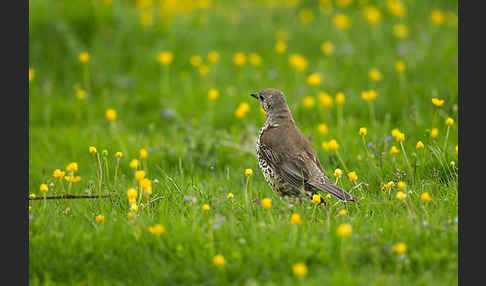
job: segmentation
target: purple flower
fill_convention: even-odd
[[[214,229],[216,230],[220,229],[220,228],[219,224],[215,223],[217,224],[214,224]]]
[[[188,196],[184,196],[184,201],[188,201],[189,199],[189,197]]]
[[[367,144],[368,149],[369,148],[372,148],[372,143],[371,142]]]
[[[219,221],[222,223],[223,223],[227,220],[223,217],[221,217]]]
[[[391,136],[387,136],[386,139],[387,141],[391,141],[392,139],[392,137]]]

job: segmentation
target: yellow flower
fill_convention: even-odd
[[[396,198],[399,200],[403,200],[405,199],[407,195],[403,192],[402,191],[398,191],[396,195]]]
[[[140,25],[143,27],[148,27],[153,25],[153,16],[151,12],[150,12],[145,11],[141,13],[140,18]]]
[[[130,211],[136,212],[138,209],[138,205],[136,203],[132,203],[130,206]]]
[[[435,138],[437,137],[439,132],[437,128],[432,128],[430,133],[431,137]]]
[[[135,178],[139,181],[144,179],[146,175],[145,171],[141,170],[139,170],[135,172]]]
[[[66,171],[70,172],[74,172],[78,170],[78,164],[76,162],[72,162],[68,164],[66,168]]]
[[[312,202],[316,203],[317,204],[321,203],[321,196],[318,194],[314,194],[312,197]]]
[[[172,52],[166,51],[162,51],[157,54],[157,60],[159,63],[159,64],[164,66],[168,65],[172,62],[173,58],[173,56]]]
[[[344,104],[345,100],[345,97],[343,93],[342,92],[338,92],[335,97],[335,100],[336,104],[340,105]]]
[[[401,73],[405,71],[406,67],[405,63],[402,61],[400,60],[395,63],[395,70],[399,73]]]
[[[344,8],[348,6],[352,3],[352,0],[337,0],[336,3],[339,7]]]
[[[66,172],[59,170],[61,169],[56,169],[53,173],[53,177],[56,179],[62,179],[64,177],[65,173]]]
[[[144,179],[139,180],[140,187],[145,191],[143,192],[147,195],[150,195],[152,192],[152,188],[151,183],[152,181],[146,178],[142,178]]]
[[[272,199],[270,198],[264,198],[261,203],[263,208],[266,210],[270,209],[272,205]]]
[[[405,134],[400,132],[398,132],[395,137],[396,141],[401,142],[405,140]]]
[[[444,21],[444,13],[441,11],[437,9],[436,9],[432,11],[430,15],[430,18],[433,24],[437,25],[441,25]]]
[[[364,16],[366,20],[369,24],[374,25],[379,24],[381,20],[381,14],[378,8],[377,8],[373,6],[366,6],[363,11],[364,12]]]
[[[293,215],[292,213],[290,220],[291,224],[301,224],[302,220],[300,215],[296,213],[294,213]]]
[[[234,54],[233,58],[233,62],[236,66],[240,67],[244,66],[246,62],[246,58],[245,54],[239,52],[235,54]]]
[[[311,73],[307,78],[307,80],[306,80],[309,85],[316,86],[320,85],[322,81],[321,75],[318,73]]]
[[[248,103],[247,102],[243,102],[239,104],[236,111],[235,110],[235,114],[239,119],[243,118],[250,109],[250,107]]]
[[[117,115],[115,110],[113,109],[107,109],[105,113],[105,117],[106,117],[108,121],[113,121],[115,120]]]
[[[292,269],[295,276],[302,277],[306,276],[308,272],[307,266],[303,263],[297,263],[292,266]]]
[[[432,98],[432,102],[435,106],[439,106],[440,107],[443,105],[445,101],[437,98]]]
[[[324,135],[325,134],[329,133],[328,132],[328,128],[326,124],[322,123],[320,124],[319,124],[317,128],[319,133]]]
[[[249,60],[250,64],[256,67],[257,67],[261,65],[262,59],[260,55],[256,53],[251,53],[249,56]]]
[[[299,54],[291,54],[288,59],[290,65],[295,69],[299,71],[302,71],[306,69],[308,64],[307,60],[302,56]]]
[[[329,107],[333,105],[333,100],[331,96],[330,96],[325,92],[320,92],[318,95],[319,100],[320,104],[324,107]]]
[[[90,54],[87,52],[82,52],[78,54],[78,58],[79,62],[84,63],[88,62],[90,58]]]
[[[305,108],[312,108],[315,104],[315,100],[313,96],[305,96],[302,100],[302,104],[303,104]]]
[[[348,29],[350,26],[350,21],[348,16],[344,14],[336,14],[333,18],[333,23],[337,28],[342,29]]]
[[[30,193],[32,194],[29,194],[29,198],[32,199],[36,198],[36,195],[34,193]]]
[[[337,234],[341,237],[348,237],[350,236],[352,232],[352,228],[350,224],[346,223],[342,223],[344,224],[340,224],[337,229]]]
[[[101,214],[100,214],[96,216],[95,221],[99,223],[103,223],[105,220],[104,216]]]
[[[219,96],[219,91],[217,89],[211,88],[208,92],[208,97],[210,101],[216,101]]]
[[[207,204],[203,204],[202,208],[205,212],[206,211],[210,210],[210,206]]]
[[[343,216],[347,215],[348,211],[347,210],[343,208],[344,209],[342,209],[339,211],[339,215]]]
[[[132,159],[129,164],[130,168],[135,169],[138,167],[139,163],[140,162],[136,159]]]
[[[322,148],[326,151],[330,150],[329,149],[329,143],[325,141],[324,140],[321,144]]]
[[[48,185],[46,184],[41,184],[40,187],[40,191],[44,193],[46,193],[48,190]]]
[[[139,152],[140,154],[140,158],[142,159],[146,159],[148,157],[148,153],[146,149],[142,148]]]
[[[381,188],[383,190],[387,190],[394,186],[396,184],[392,181],[391,181],[387,183],[382,185]]]
[[[204,75],[208,74],[210,70],[209,71],[209,66],[204,64],[200,66],[199,66],[198,70],[199,74],[204,76]]]
[[[367,135],[367,129],[364,127],[363,127],[359,129],[359,134],[363,136]]]
[[[79,176],[66,176],[64,177],[66,181],[74,183],[76,183],[80,181],[81,181],[81,177]]]
[[[349,172],[347,175],[349,180],[352,181],[356,181],[357,179],[357,175],[355,171],[351,171],[353,172]]]
[[[327,199],[331,199],[332,198],[331,194],[328,193],[326,196]]]
[[[399,181],[397,184],[398,189],[403,190],[405,189],[406,185],[403,181]]]
[[[366,101],[370,101],[375,99],[378,95],[376,91],[374,90],[367,90],[369,91],[365,91],[361,92],[361,98]]]
[[[97,151],[96,147],[92,146],[90,146],[89,149],[89,153],[92,154],[96,154],[97,152]]]
[[[122,158],[123,156],[122,152],[116,152],[115,155],[116,158]]]
[[[400,151],[397,147],[393,145],[390,150],[390,154],[393,155],[395,155],[399,153]]]
[[[424,147],[424,145],[422,141],[418,141],[416,145],[416,148],[419,149],[423,149]]]
[[[339,146],[338,142],[334,139],[333,139],[329,141],[328,144],[329,149],[333,151],[337,150],[339,147]]]
[[[455,149],[455,153],[458,154],[458,145],[456,145]]]
[[[32,81],[35,77],[35,70],[31,68],[29,68],[29,82]]]
[[[194,55],[190,57],[190,64],[195,67],[198,67],[202,64],[202,60],[200,56],[198,55]]]
[[[31,211],[32,207],[33,206],[29,206],[29,213]]]
[[[128,212],[127,215],[128,218],[131,219],[135,218],[136,217],[136,213],[132,212]]]
[[[77,99],[82,100],[86,97],[86,91],[82,89],[80,89],[76,91],[75,95]]]
[[[217,255],[213,257],[213,262],[216,266],[221,267],[226,263],[225,258],[220,254]]]
[[[299,17],[302,23],[309,23],[313,21],[314,17],[314,13],[309,9],[302,9],[299,13]]]
[[[159,224],[157,224],[151,227],[149,227],[149,232],[157,236],[159,236],[165,232],[165,228],[161,225]]]
[[[393,250],[398,254],[404,254],[406,252],[407,248],[406,244],[401,242],[400,243],[396,243],[393,247]]]
[[[407,26],[403,24],[397,24],[393,26],[393,34],[398,38],[404,38],[408,37],[409,31]]]
[[[132,188],[131,188],[127,190],[127,198],[131,201],[135,200],[138,194],[138,191],[136,189]]]
[[[382,76],[381,72],[377,69],[376,68],[371,68],[368,74],[370,79],[371,80],[377,82],[381,81],[382,77]]]
[[[430,194],[427,192],[423,192],[425,193],[422,193],[420,197],[421,197],[421,200],[425,202],[429,202],[431,199]]]
[[[321,50],[325,55],[329,55],[333,53],[334,49],[334,45],[330,42],[326,41],[321,44]]]
[[[387,3],[387,7],[390,13],[395,16],[398,17],[403,17],[405,14],[405,8],[403,4],[400,0],[388,0]]]
[[[218,52],[214,51],[210,51],[208,54],[208,60],[210,63],[214,63],[218,61],[220,57]]]
[[[253,175],[253,170],[251,169],[245,169],[245,176],[249,177]]]
[[[228,199],[232,199],[234,196],[234,194],[232,193],[228,193],[227,198]]]
[[[275,45],[275,51],[280,54],[284,53],[286,50],[286,45],[285,41],[281,40],[278,40]]]
[[[336,170],[335,168],[334,174],[333,172],[334,177],[339,178],[341,178],[343,174],[343,171],[341,169],[337,168]]]
[[[445,122],[447,126],[448,124],[449,126],[454,124],[454,120],[452,118],[448,117]]]

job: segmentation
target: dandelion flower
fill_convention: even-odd
[[[340,210],[339,213],[340,216],[344,216],[348,214],[348,211],[347,210],[343,208],[343,209]]]
[[[425,193],[422,193],[420,197],[422,201],[427,202],[429,202],[431,199],[431,197],[429,193],[427,192],[423,192]]]
[[[190,57],[190,61],[189,59],[191,65],[195,67],[199,67],[202,63],[202,60],[200,56],[198,55],[194,55]]]
[[[431,100],[433,104],[434,105],[440,107],[444,104],[445,101],[441,99],[436,98],[432,98],[432,100]]]
[[[315,101],[314,97],[310,96],[306,96],[302,99],[302,103],[305,108],[311,108],[315,105]]]
[[[422,141],[418,141],[416,145],[416,148],[419,149],[423,149],[424,147],[424,145]]]
[[[76,162],[72,162],[68,164],[66,168],[66,171],[70,172],[74,172],[78,170],[78,164]]]
[[[364,12],[364,16],[367,22],[372,25],[376,25],[380,23],[381,19],[381,14],[379,9],[374,6],[366,6],[363,11]]]
[[[361,94],[361,98],[366,101],[370,101],[375,99],[378,95],[378,93],[374,90],[370,90],[366,91],[362,91]]]
[[[82,63],[86,63],[88,62],[90,58],[90,54],[87,52],[82,52],[78,54],[78,61]]]
[[[343,171],[340,169],[338,168],[334,170],[333,176],[337,178],[341,178],[343,174]]]
[[[142,148],[139,152],[141,160],[142,159],[146,159],[148,157],[148,153],[146,149]]]
[[[395,63],[395,70],[399,73],[401,73],[405,71],[406,67],[405,63],[402,61],[400,60]]]
[[[198,70],[199,74],[203,76],[209,73],[210,69],[209,71],[209,66],[204,64],[200,66],[199,66]]]
[[[141,170],[137,170],[135,173],[135,178],[139,181],[145,178],[146,174],[145,171]]]
[[[227,198],[227,199],[231,199],[234,198],[234,194],[232,193],[228,193]]]
[[[401,142],[405,140],[405,134],[400,132],[398,132],[395,137],[395,138],[397,142]]]
[[[436,138],[437,137],[439,132],[437,128],[432,128],[430,134],[432,138]]]
[[[354,171],[350,172],[347,175],[349,180],[352,181],[356,181],[358,177],[357,176],[356,172]]]
[[[246,63],[246,58],[245,54],[239,52],[235,54],[234,54],[233,58],[233,62],[236,66],[241,67],[243,67]]]
[[[454,124],[454,120],[452,118],[448,117],[445,122],[447,126],[448,125],[450,126]]]
[[[285,53],[286,49],[286,45],[285,41],[281,40],[278,40],[275,45],[275,51],[279,54]]]
[[[312,197],[312,202],[316,204],[322,203],[321,202],[321,196],[318,194],[314,194]]]
[[[324,107],[329,107],[333,105],[333,100],[331,96],[325,92],[319,92],[318,96],[320,104]]]
[[[339,29],[340,29],[344,30],[349,28],[351,24],[350,21],[349,17],[345,14],[336,14],[333,18],[333,24]]]
[[[290,220],[291,224],[301,224],[302,220],[300,215],[296,213],[294,213],[293,215],[292,213]]]
[[[444,13],[440,10],[436,9],[432,11],[430,15],[430,18],[433,24],[437,25],[441,25],[444,21]]]
[[[131,188],[127,190],[127,196],[130,201],[131,201],[135,200],[138,194],[138,191],[136,189],[132,188]]]
[[[341,237],[348,237],[350,236],[352,232],[352,228],[350,224],[346,223],[342,223],[344,224],[340,224],[337,229],[337,234]]]
[[[370,68],[368,75],[371,81],[377,82],[381,81],[382,77],[382,75],[380,71],[376,68],[372,68],[371,70]]]
[[[298,277],[303,277],[307,275],[308,271],[307,266],[303,263],[297,263],[293,265],[292,268],[294,275]]]
[[[105,217],[101,214],[100,214],[96,216],[95,221],[98,223],[103,223],[105,221]]]
[[[344,8],[348,6],[352,3],[353,0],[337,0],[336,3],[339,7]]]
[[[326,41],[321,44],[321,50],[325,55],[329,55],[333,53],[334,49],[334,45],[330,42]]]
[[[251,53],[249,56],[249,60],[250,64],[256,67],[257,67],[261,65],[262,59],[260,55],[256,53]]]
[[[205,212],[206,211],[210,210],[210,206],[207,204],[203,204],[202,208]]]
[[[314,13],[309,9],[302,9],[299,13],[299,17],[301,22],[306,24],[312,22],[314,19]]]
[[[29,193],[29,198],[32,199],[36,198],[36,197],[35,193],[31,193],[30,195]]]
[[[83,100],[86,96],[86,91],[82,89],[80,89],[76,91],[75,95],[78,100]]]
[[[40,186],[40,190],[42,193],[46,193],[48,190],[48,185],[46,184],[41,184]]]
[[[455,153],[458,154],[458,145],[456,145],[455,149]]]
[[[404,192],[400,191],[398,193],[397,191],[396,198],[399,200],[404,200],[406,197],[407,196]]]
[[[299,54],[291,54],[288,59],[290,65],[295,69],[299,71],[303,71],[304,70],[307,68],[308,64],[307,60],[302,56]]]
[[[35,70],[31,68],[29,68],[29,82],[31,82],[35,77]]]
[[[56,169],[55,171],[54,169],[53,176],[56,179],[62,179],[64,177],[65,173],[66,172],[59,170],[61,169]]]
[[[92,154],[96,154],[97,152],[97,151],[96,147],[92,146],[90,146],[89,149],[89,153]]]
[[[326,151],[330,150],[329,149],[329,145],[328,142],[325,141],[321,143],[322,148]]]
[[[248,168],[249,169],[245,169],[245,176],[249,177],[253,175],[253,170]]]
[[[334,139],[333,139],[329,141],[328,144],[329,149],[333,151],[337,150],[339,147],[339,146],[338,142]]]
[[[404,190],[406,186],[405,182],[401,181],[400,180],[397,184],[398,189],[403,190]]]
[[[150,195],[152,192],[152,182],[151,180],[147,178],[142,178],[144,179],[139,180],[140,187],[143,189],[145,194]]]
[[[322,123],[320,124],[319,124],[317,128],[319,133],[324,135],[325,134],[329,133],[328,132],[328,128],[326,124]]]
[[[116,158],[122,158],[123,156],[122,152],[116,152],[115,155]]]
[[[173,55],[172,52],[166,51],[162,51],[157,54],[157,61],[158,61],[160,65],[166,66],[170,64],[171,63],[173,59]]]
[[[367,129],[365,127],[361,127],[359,130],[359,134],[363,136],[367,135]]]
[[[393,16],[398,17],[402,17],[404,16],[406,12],[405,7],[401,1],[399,0],[388,0],[387,2],[387,6],[388,10]]]
[[[335,99],[336,104],[340,105],[344,104],[345,100],[345,97],[343,93],[341,92],[340,92],[336,94]]]
[[[129,164],[130,168],[135,169],[138,167],[139,163],[140,162],[136,159],[132,159]]]
[[[136,213],[134,212],[128,212],[127,215],[128,218],[131,219],[135,218],[136,217]]]
[[[261,203],[263,208],[266,210],[270,209],[272,205],[272,199],[270,198],[264,198]]]
[[[318,73],[311,73],[307,78],[307,83],[312,86],[317,86],[321,84],[322,80],[321,75]]]
[[[152,13],[145,11],[140,15],[140,25],[143,27],[148,27],[153,25],[153,17]]]
[[[407,38],[409,34],[409,31],[407,26],[403,24],[397,24],[393,26],[393,34],[398,38]]]
[[[397,243],[393,246],[393,250],[398,254],[400,254],[400,255],[405,253],[407,249],[407,247],[405,243],[401,242],[398,243]]]
[[[217,255],[213,257],[213,262],[216,266],[221,267],[226,263],[225,258],[220,254]]]
[[[159,236],[165,232],[165,228],[161,225],[160,224],[156,224],[156,225],[149,227],[149,232],[157,236]]]
[[[218,99],[219,95],[219,91],[217,89],[211,88],[208,92],[208,97],[210,101],[214,101]]]
[[[393,145],[390,150],[391,151],[389,151],[391,155],[395,155],[399,153],[400,151],[397,147]]]
[[[136,212],[138,209],[138,205],[136,203],[132,203],[130,206],[130,211]]]
[[[116,119],[117,115],[115,110],[113,109],[107,109],[105,113],[105,117],[106,117],[108,121],[114,121]]]

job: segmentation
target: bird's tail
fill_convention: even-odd
[[[348,192],[342,189],[333,183],[329,181],[328,181],[324,183],[316,182],[309,182],[310,185],[317,189],[322,190],[323,190],[338,198],[342,200],[347,201],[357,202],[357,199]]]

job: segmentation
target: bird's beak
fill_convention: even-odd
[[[250,95],[255,98],[258,99],[258,97],[256,93],[251,93]]]

